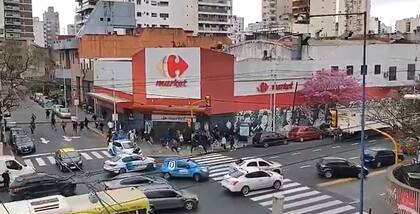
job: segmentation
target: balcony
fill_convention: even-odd
[[[23,24],[19,21],[10,21],[6,20],[5,23],[6,26],[10,25],[15,26],[19,26]]]
[[[19,6],[5,6],[4,9],[6,11],[19,11],[20,10]]]
[[[95,5],[90,4],[86,4],[81,6],[76,7],[76,13],[81,13],[86,10],[93,10],[95,7]]]
[[[21,35],[19,33],[15,34],[11,33],[6,33],[6,36],[5,34],[6,39],[17,39],[21,38]]]
[[[4,0],[4,3],[7,4],[20,4],[20,0]]]
[[[20,13],[10,13],[6,12],[5,15],[6,18],[20,18]]]
[[[6,33],[20,33],[23,31],[21,29],[17,28],[7,28],[5,29]]]
[[[200,5],[215,6],[232,6],[232,2],[231,1],[215,0],[199,0],[198,3],[199,7]]]

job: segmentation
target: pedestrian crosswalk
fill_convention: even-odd
[[[50,165],[55,165],[56,163],[55,159],[53,155],[54,154],[47,154],[49,155],[45,155],[36,157],[27,157],[23,156],[24,163],[29,166],[34,167],[42,167]],[[80,152],[81,155],[83,159],[88,160],[98,159],[103,160],[107,159],[112,157],[107,150],[98,150],[96,151],[86,151]]]
[[[254,191],[249,193],[246,198],[270,210],[273,204],[273,197],[282,195],[284,198],[283,214],[302,214],[306,213],[321,214],[349,214],[358,213],[355,207],[335,198],[332,196],[323,192],[304,185],[290,179],[285,178],[283,184],[282,188],[279,192],[273,189],[266,189]],[[220,183],[224,176],[229,173],[229,165],[237,160],[233,158],[225,156],[221,154],[211,154],[203,156],[191,158],[201,164],[209,167],[209,178]],[[253,157],[248,157],[248,159]]]

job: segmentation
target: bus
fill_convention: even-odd
[[[51,196],[35,199],[5,203],[0,206],[0,214],[109,214],[148,214],[150,207],[149,202],[146,196],[141,191],[133,187],[125,188],[98,192],[95,194],[86,194],[67,197],[59,195]]]

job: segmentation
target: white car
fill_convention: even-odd
[[[155,159],[135,154],[122,154],[112,158],[109,160],[105,161],[104,166],[103,165],[104,170],[112,173],[119,174],[123,173],[130,172],[145,170],[151,170],[155,168]]]
[[[277,173],[282,174],[283,173],[282,166],[280,163],[265,160],[261,158],[253,158],[251,159],[240,159],[237,161],[231,164],[229,168],[231,172],[242,169],[246,171],[264,170],[273,171]]]
[[[283,184],[283,176],[277,173],[271,171],[261,170],[251,171],[251,172],[243,170],[237,170],[225,176],[221,183],[222,187],[223,187],[231,192],[240,192],[244,195],[247,195],[250,191],[269,188],[273,188],[276,190],[280,190]]]
[[[35,168],[26,165],[21,163],[17,160],[16,160],[14,156],[6,155],[2,155],[4,156],[0,156],[0,174],[4,173],[7,170],[9,172],[10,178],[10,184],[14,181],[16,177],[18,177],[22,175],[35,173]],[[1,183],[3,180],[1,176],[0,175]]]
[[[60,108],[58,112],[57,111],[57,115],[61,118],[71,118],[71,113],[69,109],[67,108]]]
[[[114,141],[109,143],[108,147],[108,151],[110,154],[115,156],[121,154],[133,154],[133,153],[137,148],[136,154],[142,155],[142,151],[141,150],[136,144],[129,140],[116,140]]]
[[[61,108],[64,108],[64,106],[57,104],[55,105],[53,105],[52,110],[54,113],[58,114]]]

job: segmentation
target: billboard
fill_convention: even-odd
[[[201,75],[200,66],[201,62],[200,55],[200,48],[147,48],[145,51],[145,64],[146,98],[159,98],[182,99],[201,99]]]

